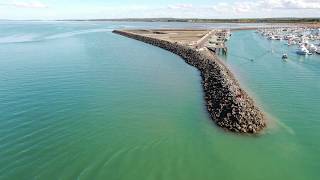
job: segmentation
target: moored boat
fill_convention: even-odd
[[[311,53],[315,53],[318,49],[314,44],[310,44],[308,47],[309,52]]]
[[[282,59],[284,60],[288,59],[288,55],[287,54],[283,54]]]
[[[304,46],[300,46],[296,52],[298,55],[306,55],[310,54],[310,53],[306,47]]]

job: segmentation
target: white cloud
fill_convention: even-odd
[[[217,12],[218,13],[226,13],[231,14],[246,13],[252,11],[256,5],[252,2],[234,2],[233,4],[223,3],[219,3],[215,5],[212,7],[213,11]]]
[[[262,0],[264,1],[259,1],[258,5],[261,7],[272,9],[320,9],[320,0],[272,0],[266,1],[268,0]]]
[[[214,6],[210,5],[203,5],[199,4],[195,5],[191,4],[172,4],[164,6],[133,5],[119,6],[94,6],[90,7],[84,5],[82,9],[77,8],[77,12],[81,12],[82,17],[86,15],[87,19],[94,18],[156,18],[160,17],[175,18],[243,18],[266,17],[315,17],[320,16],[320,12],[317,8],[320,3],[320,0],[259,0],[255,1],[249,0],[237,0],[232,3],[223,2],[215,4]],[[302,3],[300,2],[307,2],[307,5]],[[306,8],[312,8],[311,10],[306,10]],[[68,12],[67,16],[70,16],[70,12]]]
[[[193,7],[193,5],[191,4],[177,4],[173,5],[168,5],[168,8],[171,9],[192,9]]]
[[[48,8],[48,6],[40,0],[0,0],[0,18],[15,19],[36,19],[40,18],[47,19],[89,19],[112,18],[156,18],[160,17],[175,18],[246,18],[279,17],[320,17],[320,0],[236,0],[211,4],[172,4],[159,6],[146,4],[142,5],[137,4],[117,5],[112,5],[107,3],[103,4],[80,4],[73,4],[71,3],[67,6],[61,6],[55,5],[56,8],[52,8],[40,10],[42,8]],[[16,8],[19,8],[30,9],[22,13],[18,13]],[[40,9],[36,11],[31,8],[37,8]]]
[[[252,11],[255,6],[255,3],[251,2],[236,2],[234,5],[233,10],[237,13],[244,13]]]
[[[241,1],[243,2],[238,1],[233,3],[217,3],[219,4],[213,6],[213,10],[217,12],[224,13],[233,13],[238,14],[242,13],[255,12],[275,10],[297,10],[320,9],[320,0],[261,0],[256,2],[248,1]]]
[[[218,13],[222,12],[220,13],[226,12],[230,10],[230,5],[227,3],[217,3],[219,4],[215,5],[212,7],[214,11],[218,12]]]
[[[14,1],[10,1],[5,3],[0,3],[0,5],[5,6],[11,6],[21,8],[47,8],[49,7],[45,4],[39,1],[20,1],[12,0]]]

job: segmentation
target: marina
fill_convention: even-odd
[[[284,28],[272,28],[260,29],[256,31],[258,33],[269,40],[276,40],[285,42],[284,44],[288,46],[292,46],[296,48],[296,54],[301,55],[310,55],[319,54],[320,50],[320,28],[316,27],[312,28],[300,27],[286,27]]]

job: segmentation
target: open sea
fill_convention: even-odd
[[[98,180],[228,180],[314,180],[320,177],[320,55],[302,57],[295,54],[295,47],[286,47],[283,41],[269,41],[252,31],[235,31],[228,43],[229,51],[224,61],[232,70],[242,85],[270,117],[269,125],[262,135],[256,137],[248,136],[241,136],[225,132],[216,126],[208,117],[203,96],[200,73],[194,68],[188,65],[178,56],[156,47],[111,33],[112,29],[133,28],[222,28],[254,26],[262,26],[257,24],[212,24],[99,22],[64,22],[0,21],[0,180],[34,179],[39,180],[61,179]],[[289,57],[287,63],[281,60],[282,53],[288,53]]]

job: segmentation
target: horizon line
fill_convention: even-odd
[[[268,20],[272,19],[277,20],[291,20],[289,19],[297,20],[301,20],[306,19],[311,20],[320,20],[320,17],[262,17],[256,18],[252,17],[242,18],[183,18],[165,17],[145,18],[140,18],[136,17],[130,18],[132,17],[128,18],[73,18],[53,19],[0,19],[0,21],[97,21],[101,20],[102,21],[106,21],[111,20],[109,21],[124,20]]]

